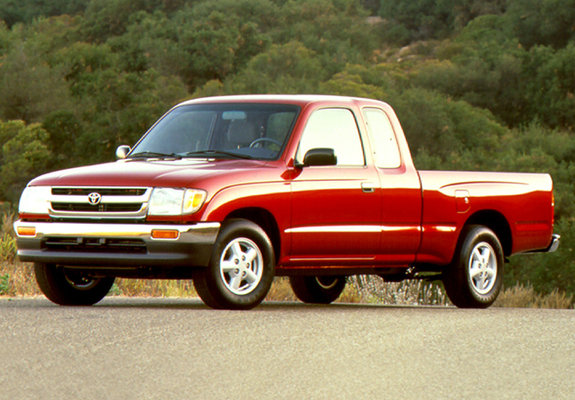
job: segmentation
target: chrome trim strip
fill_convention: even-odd
[[[196,224],[186,225],[144,224],[106,224],[74,223],[26,222],[19,220],[14,223],[14,230],[19,238],[40,240],[44,237],[67,237],[90,238],[140,238],[151,239],[151,234],[152,230],[177,230],[180,234],[180,240],[187,241],[193,236],[196,237],[200,235],[204,241],[215,241],[217,235],[220,227],[220,222],[201,222]],[[35,236],[18,235],[18,227],[33,227],[37,230]],[[175,239],[153,239],[156,240],[169,240],[173,241]]]
[[[345,225],[337,226],[310,226],[291,228],[286,229],[284,233],[377,233],[381,232],[382,227],[374,225]]]
[[[133,219],[143,219],[147,215],[148,205],[147,203],[143,203],[141,208],[136,212],[93,212],[71,211],[58,211],[53,209],[50,204],[49,211],[49,215],[54,217],[61,218],[75,219],[80,218],[110,218]]]
[[[454,226],[448,226],[435,225],[431,226],[428,226],[429,228],[439,232],[446,233],[452,233],[456,231],[456,227]]]
[[[51,189],[85,189],[89,190],[106,189],[130,190],[134,189],[135,190],[151,190],[151,187],[141,186],[92,186],[86,185],[88,186],[72,186],[69,185],[65,186],[50,186]]]
[[[414,230],[421,231],[421,226],[390,226],[368,225],[334,225],[332,226],[307,226],[303,227],[289,228],[284,231],[286,233],[374,233],[391,232],[412,231]]]

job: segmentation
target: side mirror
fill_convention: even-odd
[[[335,154],[334,149],[330,148],[315,148],[308,150],[304,157],[303,166],[331,166],[337,164],[337,157]]]
[[[120,145],[116,150],[116,158],[119,159],[125,159],[128,154],[131,150],[130,146],[126,145]]]

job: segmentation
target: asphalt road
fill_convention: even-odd
[[[355,305],[310,306],[297,303],[265,303],[254,310],[245,312],[211,310],[195,299],[174,299],[108,298],[95,307],[58,307],[41,298],[33,299],[0,299],[0,399],[402,399],[575,399],[575,311],[518,309],[461,310],[455,308],[401,307]]]

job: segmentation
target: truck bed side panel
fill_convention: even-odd
[[[545,174],[478,172],[420,171],[423,190],[422,242],[417,259],[418,262],[444,265],[450,262],[462,229],[469,219],[485,211],[498,214],[504,217],[508,224],[511,232],[511,241],[510,254],[545,249],[551,241],[553,227],[552,182],[551,177]]]

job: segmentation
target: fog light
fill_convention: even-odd
[[[165,230],[154,229],[151,233],[152,238],[157,239],[178,239],[179,235],[179,231],[177,230]]]
[[[36,229],[35,227],[25,226],[19,226],[17,229],[17,234],[20,236],[36,236]]]

